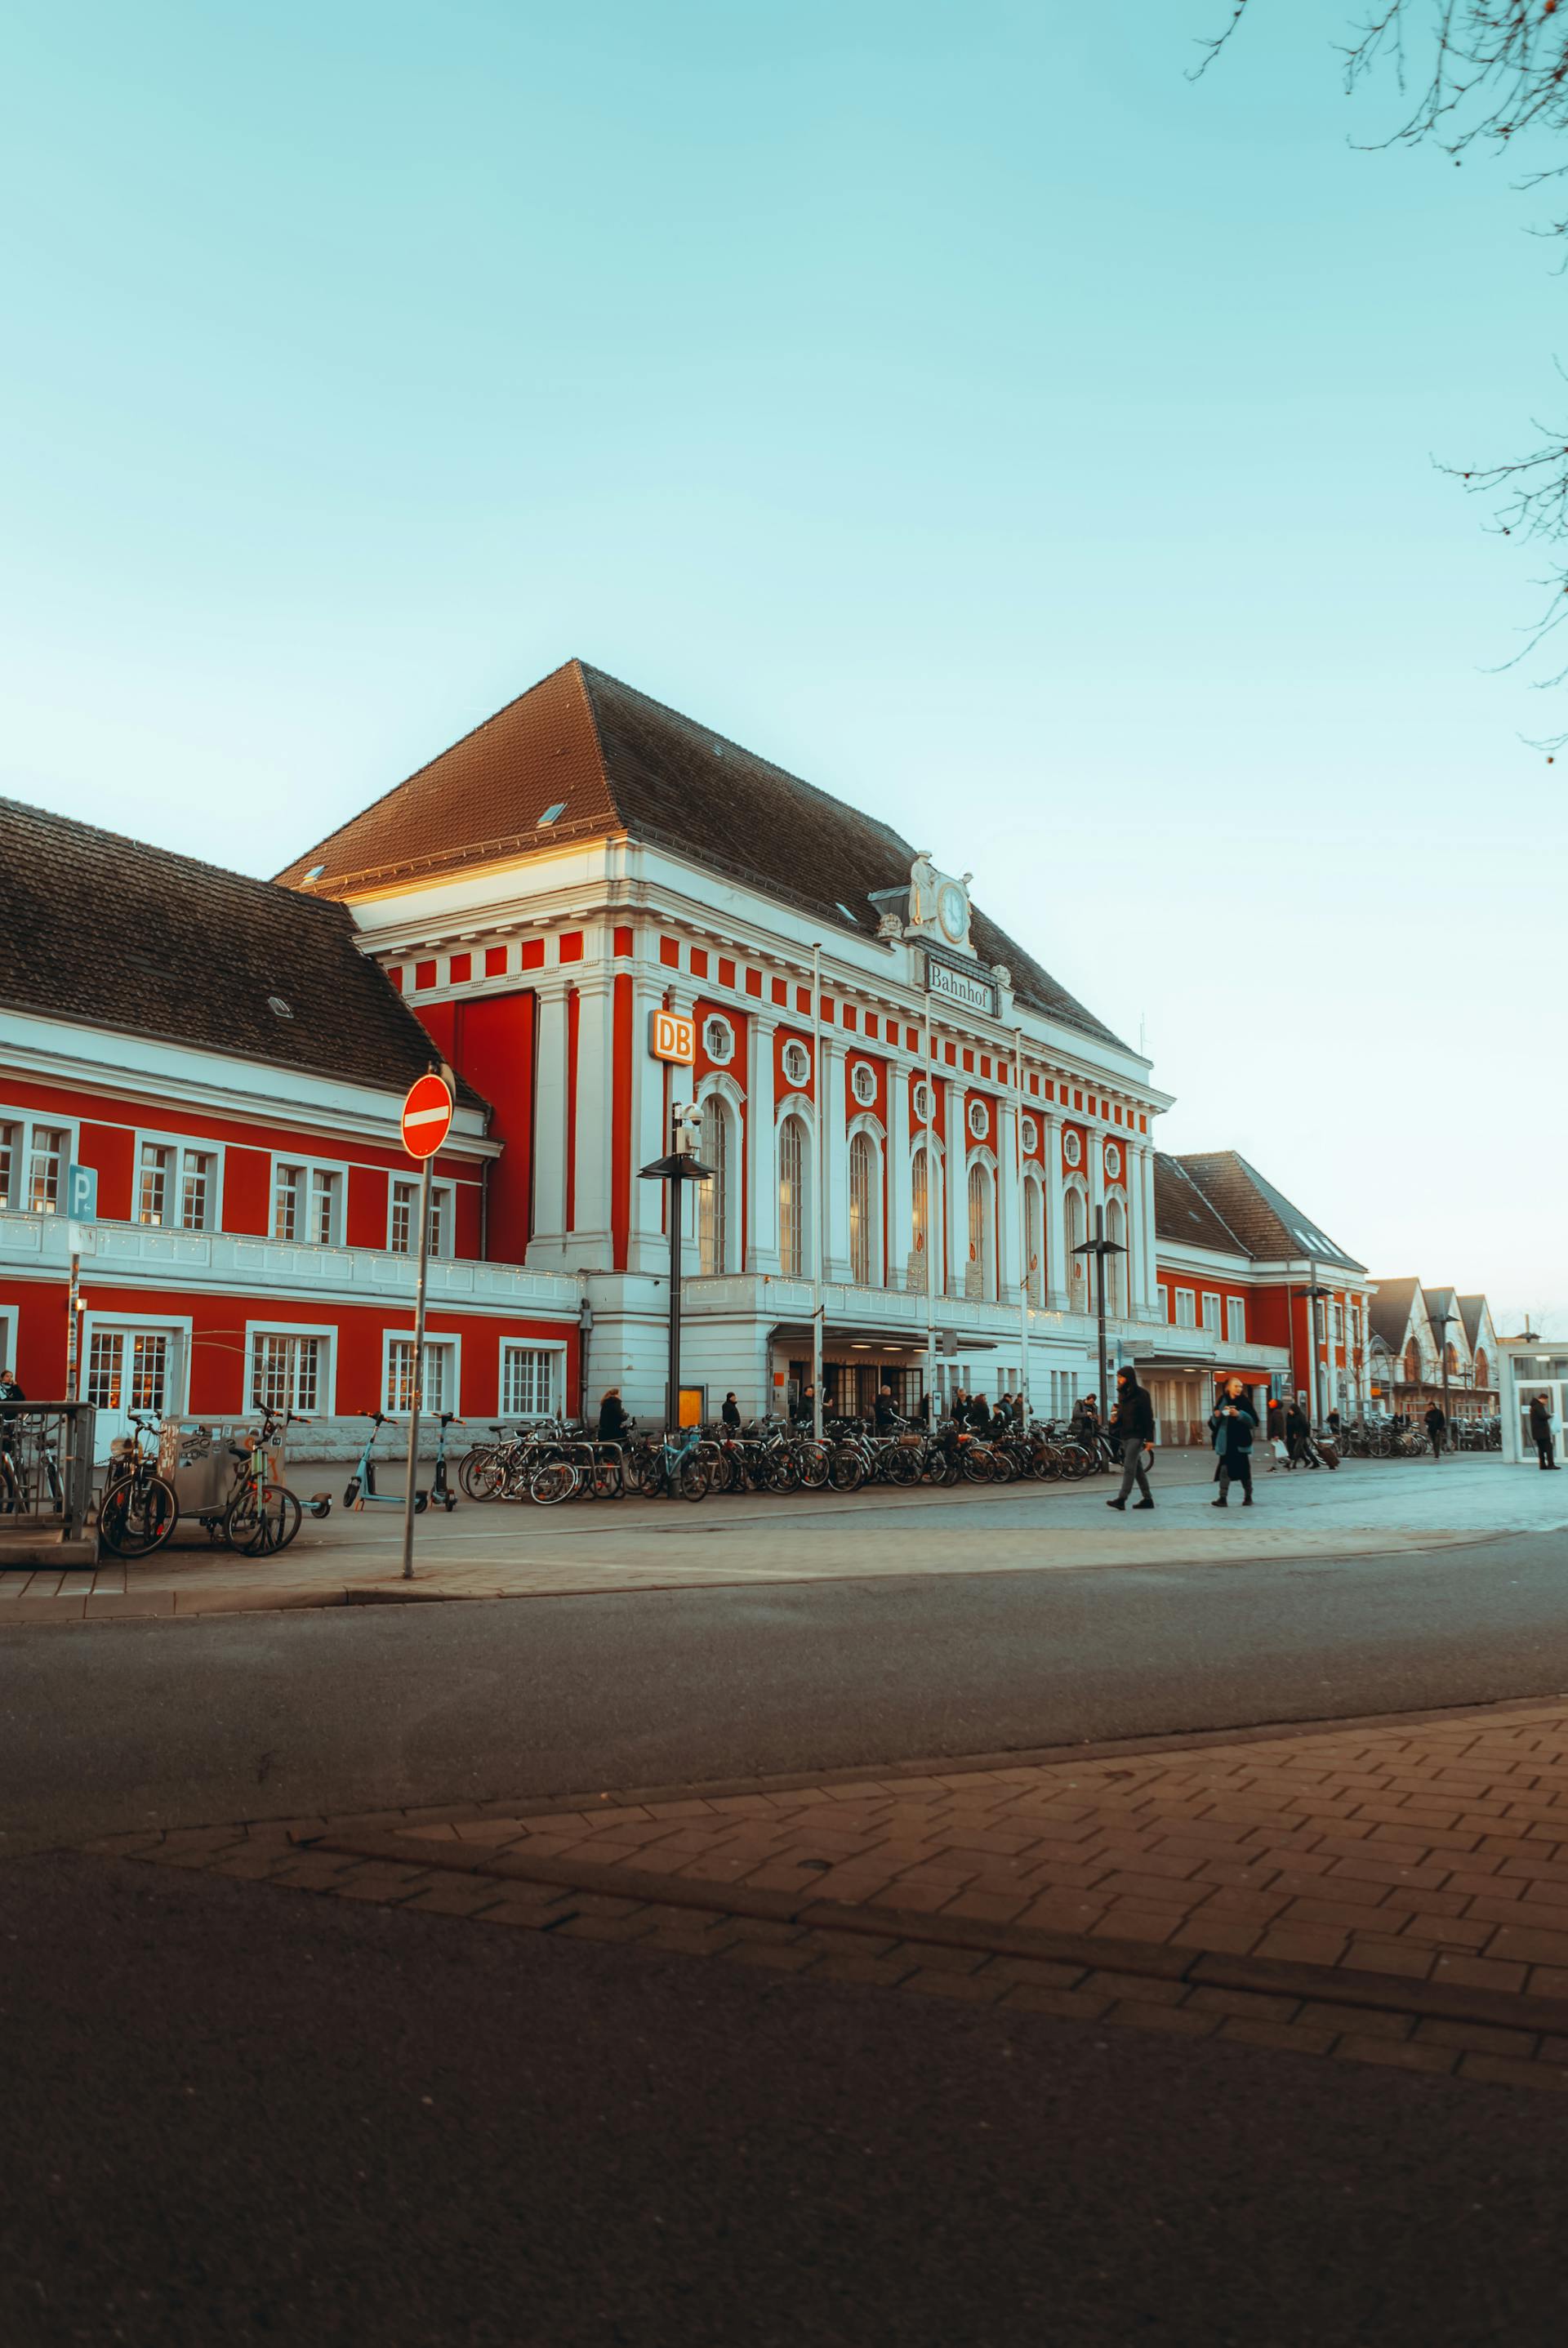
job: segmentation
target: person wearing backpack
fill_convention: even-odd
[[[1140,1385],[1130,1365],[1119,1373],[1117,1400],[1109,1431],[1113,1440],[1119,1442],[1122,1471],[1120,1492],[1105,1505],[1123,1511],[1135,1481],[1141,1494],[1135,1509],[1153,1509],[1147,1467],[1151,1463],[1154,1436],[1154,1420],[1151,1400],[1147,1390]]]

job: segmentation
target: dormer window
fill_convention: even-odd
[[[538,819],[537,828],[542,829],[554,825],[565,812],[566,802],[557,802],[546,808]]]

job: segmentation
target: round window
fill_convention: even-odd
[[[712,1016],[704,1025],[704,1046],[708,1057],[717,1065],[727,1065],[733,1059],[735,1049],[734,1031],[727,1021],[717,1016]]]
[[[861,1107],[869,1107],[874,1104],[877,1097],[877,1081],[875,1070],[868,1062],[858,1062],[851,1072],[851,1087],[854,1098]]]
[[[1070,1168],[1080,1166],[1082,1156],[1082,1148],[1080,1137],[1077,1131],[1069,1129],[1064,1135],[1063,1148],[1065,1161]]]
[[[794,1086],[802,1086],[810,1080],[811,1072],[811,1057],[808,1047],[799,1041],[792,1040],[785,1045],[782,1058],[783,1071],[788,1081]]]
[[[1033,1118],[1026,1117],[1022,1119],[1021,1131],[1022,1148],[1026,1155],[1033,1155],[1038,1148],[1038,1127]]]
[[[1104,1160],[1106,1174],[1112,1179],[1119,1178],[1121,1172],[1122,1159],[1120,1148],[1114,1141],[1108,1141],[1105,1148]]]
[[[984,1141],[989,1136],[990,1123],[988,1108],[985,1099],[975,1098],[969,1103],[967,1114],[968,1129],[972,1137]]]

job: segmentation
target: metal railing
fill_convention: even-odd
[[[83,1401],[7,1406],[0,1410],[0,1540],[58,1529],[67,1541],[83,1538],[92,1500],[95,1406]]]

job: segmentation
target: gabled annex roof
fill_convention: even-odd
[[[1369,1306],[1369,1325],[1372,1335],[1381,1339],[1392,1353],[1398,1353],[1404,1346],[1414,1304],[1420,1292],[1420,1283],[1416,1276],[1404,1276],[1393,1279],[1379,1279]]]
[[[1230,1229],[1180,1159],[1156,1150],[1154,1159],[1156,1237],[1172,1243],[1210,1248],[1222,1252],[1244,1256],[1249,1252],[1242,1241]]]
[[[571,660],[289,865],[277,878],[295,889],[316,866],[324,867],[313,893],[349,899],[405,881],[433,879],[572,841],[621,834],[671,852],[805,911],[830,930],[875,935],[872,892],[906,887],[915,850],[889,827],[589,664]],[[975,908],[971,934],[982,963],[1006,963],[1025,1004],[1105,1042],[1119,1041],[1022,948]]]
[[[1244,1251],[1256,1260],[1309,1259],[1326,1267],[1364,1272],[1365,1267],[1340,1248],[1236,1151],[1183,1154],[1178,1162],[1239,1241]]]
[[[430,1039],[377,966],[360,952],[350,911],[15,801],[0,799],[0,1004],[18,1011],[152,1038],[377,1087],[401,1089],[432,1064]]]
[[[1481,1340],[1483,1317],[1490,1317],[1487,1299],[1484,1294],[1459,1295],[1456,1300],[1468,1344],[1472,1356]]]

